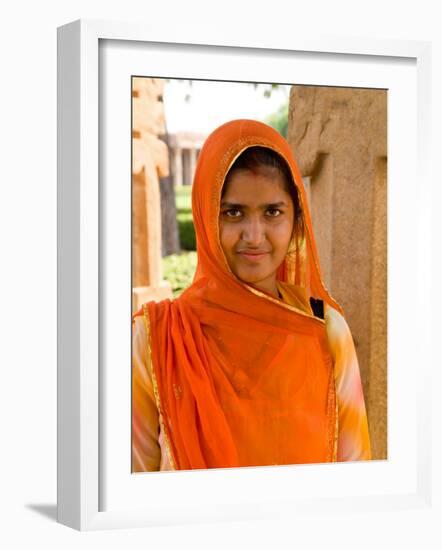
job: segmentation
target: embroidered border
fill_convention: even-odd
[[[148,364],[147,366],[151,375],[155,400],[159,414],[159,420],[162,431],[163,431],[166,451],[172,470],[176,470],[175,462],[171,448],[168,432],[165,424],[158,387],[157,381],[153,364],[151,352],[152,347],[151,340],[151,335],[149,315],[146,304],[142,304],[143,312],[143,318],[146,330],[146,334],[147,360]]]

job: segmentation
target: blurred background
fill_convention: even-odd
[[[242,83],[132,77],[132,305],[135,312],[145,301],[176,297],[191,283],[196,266],[196,249],[191,207],[192,181],[199,152],[208,134],[223,123],[236,118],[251,118],[270,124],[287,139],[300,168],[308,197],[324,282],[332,295],[342,306],[353,335],[361,369],[374,459],[387,459],[387,127],[387,90],[325,87],[260,83]]]
[[[161,299],[172,294],[176,297],[191,283],[196,265],[196,247],[191,208],[191,186],[199,152],[208,134],[224,122],[237,118],[250,118],[260,120],[273,126],[287,138],[288,109],[290,86],[275,85],[168,79],[133,78],[133,111],[134,211],[133,259],[134,309],[147,299]],[[151,210],[148,217],[146,208]],[[147,232],[150,236],[148,243]]]

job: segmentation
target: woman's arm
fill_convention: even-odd
[[[342,315],[334,309],[327,306],[325,316],[328,337],[334,361],[336,393],[338,408],[338,422],[339,428],[337,461],[344,461],[367,460],[371,459],[371,453],[367,419],[359,366],[351,333],[347,323]]]
[[[159,442],[159,435],[160,431],[158,410],[155,401],[152,379],[147,333],[143,315],[134,318],[132,322],[132,448],[132,472],[160,471],[161,459],[161,450]]]

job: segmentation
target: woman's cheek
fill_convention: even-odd
[[[284,245],[290,241],[292,233],[292,225],[284,221],[278,224],[274,224],[270,232],[275,240],[282,245]]]
[[[227,223],[222,226],[221,231],[221,241],[225,243],[227,247],[228,246],[233,246],[238,239],[241,232],[237,226],[240,224]]]
[[[220,240],[223,251],[227,254],[231,254],[235,244],[237,240],[238,230],[231,224],[222,224],[220,227]]]

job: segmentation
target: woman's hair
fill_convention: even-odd
[[[296,230],[302,234],[302,213],[297,189],[294,183],[290,169],[286,161],[280,155],[270,148],[259,146],[251,146],[239,155],[230,168],[226,176],[222,191],[222,197],[224,194],[228,183],[235,172],[242,170],[246,170],[256,174],[260,173],[266,175],[273,176],[278,173],[282,176],[284,183],[284,189],[291,197],[294,208],[294,222]]]

